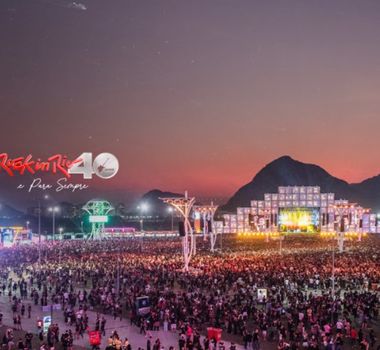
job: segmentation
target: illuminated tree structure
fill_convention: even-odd
[[[103,200],[99,200],[91,200],[86,203],[82,208],[84,210],[89,214],[89,221],[91,224],[91,232],[88,238],[97,239],[101,239],[106,222],[108,222],[108,214],[114,209],[108,201]]]
[[[189,270],[189,265],[191,258],[195,253],[195,240],[191,224],[189,220],[189,216],[195,201],[195,197],[188,197],[187,190],[184,197],[180,197],[160,198],[163,202],[168,204],[174,207],[180,214],[183,218],[183,233],[181,228],[179,234],[182,235],[182,244],[184,263],[184,270],[187,271]]]
[[[218,207],[211,202],[211,204],[209,205],[202,205],[194,206],[194,212],[198,212],[203,220],[203,235],[205,241],[208,233],[210,236],[210,248],[211,252],[214,252],[216,240],[217,238],[217,232],[214,226],[214,216],[216,211]]]

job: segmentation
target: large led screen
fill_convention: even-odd
[[[320,232],[320,213],[319,208],[279,208],[279,218],[278,223],[280,232],[299,233],[305,233]]]

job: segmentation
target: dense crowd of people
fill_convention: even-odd
[[[377,349],[379,299],[377,287],[380,277],[379,238],[370,236],[366,241],[347,243],[347,252],[336,255],[333,269],[332,262],[332,243],[315,238],[287,238],[281,255],[274,245],[256,241],[237,241],[236,237],[225,238],[223,253],[212,254],[208,252],[208,243],[200,240],[197,255],[192,258],[190,272],[184,272],[179,239],[112,239],[100,241],[69,241],[45,243],[41,246],[28,245],[0,250],[1,293],[8,296],[13,312],[15,329],[22,329],[21,320],[31,314],[29,308],[60,304],[68,330],[60,334],[58,325],[51,325],[46,335],[40,328],[38,334],[41,345],[51,349],[58,343],[65,349],[72,349],[75,340],[85,335],[91,328],[106,336],[106,313],[117,319],[128,318],[147,339],[146,350],[161,350],[160,340],[150,339],[156,330],[179,333],[178,350],[224,350],[228,345],[200,335],[207,335],[207,328],[213,327],[222,330],[223,338],[229,340],[229,349],[234,350],[237,342],[248,350],[260,349],[263,344],[272,344],[274,349],[316,349],[339,350],[345,348]],[[108,349],[132,349],[128,339],[121,339],[116,329],[108,339]],[[96,319],[89,321],[88,310],[96,311]],[[26,338],[18,348],[30,349]],[[3,344],[14,343],[9,337],[4,336]],[[140,298],[146,302],[143,308],[139,303]]]

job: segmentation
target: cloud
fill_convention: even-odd
[[[84,4],[75,2],[73,2],[67,5],[69,6],[67,7],[79,10],[87,10],[87,8]]]
[[[66,8],[79,10],[83,11],[88,9],[87,8],[83,3],[73,2],[69,2],[65,0],[38,0],[40,1],[47,4],[63,8]]]

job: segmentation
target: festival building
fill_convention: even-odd
[[[241,207],[237,208],[237,214],[224,214],[224,232],[235,233],[262,232],[299,233],[342,232],[372,233],[380,232],[380,225],[377,219],[377,215],[355,203],[351,203],[347,200],[341,199],[336,199],[335,193],[321,193],[320,187],[316,186],[290,186],[286,187],[279,187],[277,193],[266,193],[263,200],[251,200],[251,207]]]

